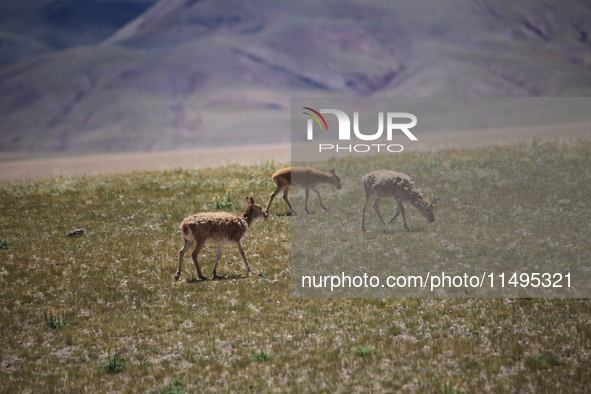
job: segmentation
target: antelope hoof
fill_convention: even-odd
[[[178,281],[180,277],[180,273],[177,273],[175,276],[175,281]]]
[[[201,275],[199,275],[199,279],[203,281],[206,281],[207,279],[205,276]]]
[[[219,279],[222,278],[215,273],[213,273],[212,277],[212,281],[213,280]]]
[[[323,206],[322,207],[323,211],[327,211],[327,208]]]

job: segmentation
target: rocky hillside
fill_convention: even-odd
[[[591,96],[591,3],[584,0],[525,0],[518,2],[506,0],[392,1],[303,0],[295,2],[263,0],[204,0],[118,1],[100,0],[21,2],[16,6],[7,0],[0,1],[0,43],[4,48],[0,62],[0,151],[63,151],[88,152],[137,151],[282,142],[289,141],[289,109],[291,96]]]

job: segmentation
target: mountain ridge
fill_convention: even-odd
[[[279,3],[268,0],[178,0],[141,3],[145,10],[96,43],[69,46],[28,56],[0,65],[0,112],[4,119],[0,127],[0,151],[122,152],[215,147],[245,140],[252,144],[289,142],[289,98],[295,96],[381,96],[385,97],[426,96],[456,97],[501,96],[590,96],[591,88],[591,4],[572,0],[566,8],[556,1],[495,2],[454,0],[444,3],[428,0],[410,2],[366,1],[307,1]]]

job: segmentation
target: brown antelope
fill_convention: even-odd
[[[405,213],[403,205],[404,202],[408,203],[415,207],[429,222],[435,221],[434,212],[434,205],[442,197],[437,197],[431,202],[421,196],[419,191],[414,188],[414,184],[407,175],[393,171],[383,170],[377,170],[364,175],[362,179],[365,192],[365,200],[362,206],[362,219],[361,226],[363,231],[365,231],[365,213],[367,204],[372,195],[377,197],[372,207],[383,225],[386,225],[379,211],[379,206],[382,199],[394,200],[397,204],[397,209],[394,216],[387,224],[391,224],[400,213],[402,216],[405,230],[410,231],[405,218]]]
[[[292,215],[297,215],[290,203],[288,196],[290,187],[301,187],[305,188],[305,209],[306,213],[310,214],[307,207],[310,189],[317,194],[320,204],[323,210],[327,209],[323,204],[317,187],[324,184],[330,185],[337,189],[341,189],[340,178],[332,168],[329,173],[322,172],[310,167],[289,167],[277,171],[273,174],[272,179],[276,186],[276,190],[271,194],[270,199],[266,208],[266,212],[268,213],[274,198],[283,190],[283,198],[291,210]]]
[[[197,258],[200,251],[204,245],[209,244],[217,246],[215,261],[212,274],[213,279],[217,278],[216,270],[218,262],[221,256],[222,246],[231,245],[236,245],[244,261],[247,271],[250,272],[250,268],[241,245],[241,239],[248,230],[255,220],[267,220],[268,214],[262,210],[261,206],[255,203],[254,198],[246,198],[247,202],[247,206],[242,216],[238,216],[230,213],[222,212],[212,212],[195,214],[186,218],[180,226],[183,238],[185,243],[179,254],[179,266],[174,280],[178,280],[181,274],[183,257],[186,251],[194,244],[197,244],[191,255],[196,268],[199,279],[205,280],[206,279],[202,274]]]

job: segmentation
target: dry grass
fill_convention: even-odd
[[[188,392],[227,391],[306,391],[515,392],[584,392],[591,384],[591,305],[584,299],[305,299],[290,297],[290,217],[277,215],[256,224],[242,242],[254,274],[247,276],[237,250],[226,247],[217,273],[224,278],[216,281],[173,281],[181,242],[178,225],[187,214],[213,209],[212,202],[231,188],[232,211],[240,214],[244,197],[249,196],[264,204],[273,189],[270,176],[280,166],[271,163],[249,167],[234,166],[209,170],[153,172],[0,184],[0,237],[9,248],[0,250],[0,299],[1,392],[155,392],[181,386]],[[453,166],[492,171],[539,157],[546,167],[550,162],[566,174],[579,174],[580,165],[589,169],[590,143],[563,145],[554,144],[412,154],[404,157],[410,174],[431,168],[419,186],[426,190],[439,188],[436,178]],[[556,216],[565,215],[584,232],[573,254],[588,253],[589,221],[589,178],[579,180],[565,177],[565,185],[574,182],[581,192],[555,200]],[[52,329],[46,325],[44,311],[66,311],[68,326]],[[487,187],[499,187],[486,182],[485,173],[477,184],[463,184],[462,193],[477,197]],[[210,274],[216,249],[207,246],[201,258],[205,271]],[[450,210],[435,222],[440,225],[469,219]],[[119,373],[108,373],[104,368],[115,356],[126,365]],[[194,268],[187,257],[182,278],[196,277]],[[69,238],[66,234],[75,228],[86,228],[84,236]],[[546,201],[548,192],[532,191],[536,201]],[[263,362],[252,359],[260,351],[273,356]],[[415,226],[424,219],[410,213],[409,226]],[[555,229],[555,247],[561,248],[560,227]],[[338,193],[324,193],[328,207]],[[296,192],[293,198],[296,209],[304,203]],[[500,209],[488,206],[492,221]],[[288,211],[279,200],[274,212]],[[301,218],[316,220],[326,213]],[[569,199],[568,205],[557,204],[560,199]],[[345,162],[336,164],[346,174]]]
[[[431,154],[419,153],[341,159],[334,163],[342,180],[343,189],[339,191],[325,189],[323,199],[330,212],[324,213],[320,209],[315,195],[311,197],[310,207],[316,214],[295,217],[292,224],[294,292],[311,297],[325,296],[338,297],[440,297],[556,297],[583,298],[591,296],[591,282],[588,276],[588,263],[591,259],[589,240],[591,233],[591,176],[588,170],[591,166],[590,142],[512,145],[476,150],[451,150]],[[361,176],[376,169],[390,169],[409,174],[422,194],[432,200],[437,196],[443,197],[435,208],[435,223],[430,223],[410,204],[405,204],[407,223],[413,231],[405,233],[400,215],[391,225],[382,225],[371,207],[375,199],[370,199],[366,212],[366,233],[361,231],[361,206],[364,200]],[[337,289],[333,291],[320,288],[302,289],[300,275],[340,275],[343,271],[347,276],[376,275],[383,285],[388,276],[435,275],[486,277],[486,284],[482,287],[467,287],[439,289],[391,288],[381,286]],[[396,203],[384,199],[379,209],[386,222],[395,214]],[[548,274],[543,285],[522,287],[531,273]],[[508,283],[516,272],[519,279],[516,287]],[[328,163],[319,163],[318,168],[330,168]],[[571,278],[571,287],[567,287],[567,272]],[[490,274],[494,277],[494,288],[490,287]],[[503,288],[499,274],[505,274]],[[552,287],[553,283],[564,287]]]

